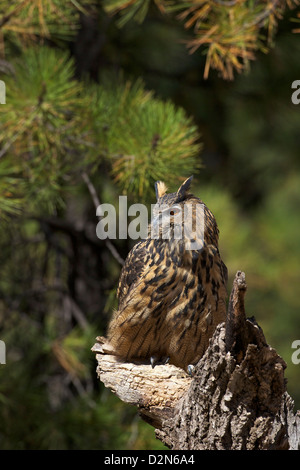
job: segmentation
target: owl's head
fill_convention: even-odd
[[[183,182],[176,192],[172,193],[167,193],[167,188],[164,182],[158,181],[155,184],[155,188],[157,201],[153,208],[153,213],[151,225],[152,236],[154,233],[154,238],[159,238],[177,240],[184,240],[186,248],[192,250],[198,250],[202,248],[204,244],[212,244],[218,247],[218,229],[216,221],[212,213],[202,201],[189,192],[193,177],[193,175]]]

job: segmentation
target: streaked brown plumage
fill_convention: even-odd
[[[167,194],[165,185],[161,182],[156,182],[157,203],[154,208],[154,220],[162,222],[167,214],[169,221],[170,239],[163,238],[165,232],[164,221],[159,227],[159,239],[151,239],[150,228],[148,237],[135,245],[129,253],[121,273],[118,289],[119,306],[109,325],[108,338],[116,354],[128,360],[140,359],[151,360],[152,364],[168,357],[170,362],[187,370],[188,366],[197,363],[205,351],[217,324],[225,320],[227,269],[221,259],[218,248],[218,229],[214,216],[200,199],[188,193],[192,178],[188,178],[175,193]],[[199,249],[187,249],[186,239],[174,239],[177,213],[184,209],[187,203],[195,205],[202,204],[204,209],[204,245]],[[202,236],[197,231],[197,236]]]

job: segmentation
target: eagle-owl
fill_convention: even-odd
[[[129,253],[121,272],[117,293],[119,305],[108,327],[108,339],[116,355],[120,356],[126,360],[143,359],[151,362],[152,366],[159,362],[169,362],[188,371],[202,356],[217,325],[225,320],[226,308],[226,296],[227,269],[220,256],[218,246],[218,227],[213,214],[201,200],[188,192],[192,180],[191,176],[179,188],[176,192],[168,194],[165,184],[159,181],[155,183],[157,202],[154,207],[152,221],[149,226],[147,238],[137,243]],[[199,226],[192,241],[203,241],[194,247],[191,243],[190,232],[184,230],[185,219],[181,215],[188,203],[196,208],[200,203],[204,220]],[[181,237],[175,235],[180,227]],[[196,217],[195,209],[189,216]],[[153,238],[153,231],[157,234]]]

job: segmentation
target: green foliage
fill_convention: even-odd
[[[24,182],[21,182],[18,176],[18,171],[16,168],[12,167],[10,163],[5,160],[0,160],[0,216],[3,220],[9,215],[19,214],[21,210],[22,206],[22,199]]]
[[[150,0],[138,0],[134,2],[126,0],[104,0],[103,5],[107,13],[112,13],[118,10],[122,11],[121,12],[121,17],[118,22],[119,26],[123,26],[125,24],[130,20],[134,18],[137,22],[142,23],[147,15],[150,4]]]
[[[73,79],[74,65],[66,52],[59,51],[46,47],[38,48],[34,47],[26,50],[14,63],[14,76],[8,77],[6,81],[7,87],[7,105],[0,108],[0,117],[1,127],[0,142],[3,150],[13,162],[18,171],[21,183],[26,185],[27,200],[33,200],[36,205],[42,204],[51,208],[62,202],[60,187],[64,179],[67,183],[68,175],[83,167],[82,157],[78,157],[79,152],[83,152],[89,142],[89,137],[87,131],[87,119],[88,100],[81,97],[82,85]]]
[[[39,38],[48,38],[71,39],[79,28],[79,16],[80,12],[87,13],[87,7],[94,4],[93,0],[86,0],[83,2],[79,0],[68,0],[64,2],[57,0],[1,0],[0,5],[0,28],[2,33],[0,37],[0,57],[5,55],[6,48],[12,47],[22,49],[24,42],[27,44]]]
[[[195,125],[182,108],[177,107],[170,101],[165,102],[154,97],[152,93],[145,90],[143,84],[139,81],[132,85],[128,82],[124,85],[114,83],[110,86],[106,85],[100,89],[94,89],[93,108],[93,113],[101,118],[97,125],[100,134],[105,128],[107,150],[112,162],[112,174],[116,183],[123,193],[131,193],[140,199],[149,200],[153,191],[154,181],[167,179],[170,184],[177,184],[179,175],[183,178],[193,173],[199,166],[199,156],[200,150],[199,133]]]

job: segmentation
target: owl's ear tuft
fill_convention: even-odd
[[[164,182],[160,181],[156,181],[158,182],[155,182],[155,188],[156,196],[157,200],[163,196],[164,196],[167,190],[167,188]]]
[[[186,193],[190,187],[193,179],[193,175],[191,176],[185,180],[179,188],[177,192],[178,199],[182,199],[184,198]]]

